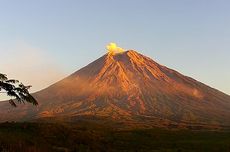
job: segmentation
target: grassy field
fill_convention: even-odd
[[[160,151],[170,152],[195,151],[202,151],[209,152],[213,151],[220,152],[230,152],[230,131],[202,131],[180,130],[171,130],[155,128],[151,129],[131,129],[127,130],[117,129],[103,125],[86,122],[79,122],[74,124],[72,123],[4,123],[0,124],[0,152],[48,152],[52,151],[63,152],[88,152],[92,151],[99,152],[121,151],[128,152],[138,152],[151,151],[155,152]]]

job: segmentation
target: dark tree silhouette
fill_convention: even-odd
[[[5,93],[9,96],[16,99],[13,100],[13,99],[8,100],[11,105],[16,107],[18,105],[14,102],[17,101],[19,103],[26,103],[24,102],[32,103],[34,105],[38,105],[38,103],[34,97],[28,91],[31,86],[26,86],[21,83],[17,80],[12,79],[8,79],[6,75],[0,73],[0,93]]]

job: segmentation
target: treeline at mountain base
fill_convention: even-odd
[[[176,129],[162,129],[158,128],[146,129],[118,129],[105,125],[81,121],[76,123],[20,123],[8,122],[0,124],[0,152],[51,152],[55,151],[60,152],[111,152],[122,151],[126,152],[165,151],[169,152],[196,151],[218,151],[226,152],[230,151],[230,130],[209,131],[205,130],[190,130],[186,129],[182,130]]]

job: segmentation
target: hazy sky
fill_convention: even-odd
[[[70,74],[106,53],[105,46],[110,42],[115,42],[120,46],[126,49],[134,49],[145,55],[149,56],[158,62],[205,83],[226,93],[230,94],[230,0],[0,0],[0,72],[8,74],[8,76],[19,79],[27,84],[31,84],[33,87],[32,92],[43,88]]]

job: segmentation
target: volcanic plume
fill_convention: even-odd
[[[34,120],[34,119],[58,117],[76,119],[74,118],[95,117],[99,117],[105,119],[114,121],[131,122],[156,125],[168,124],[197,124],[225,126],[230,126],[230,96],[210,87],[191,78],[183,75],[175,71],[157,63],[150,58],[143,55],[133,50],[124,51],[123,49],[118,47],[113,42],[107,46],[108,53],[64,79],[43,90],[33,94],[39,100],[39,106],[35,107],[28,105],[22,105],[15,109],[11,108],[7,103],[0,103],[0,121],[13,120]]]

